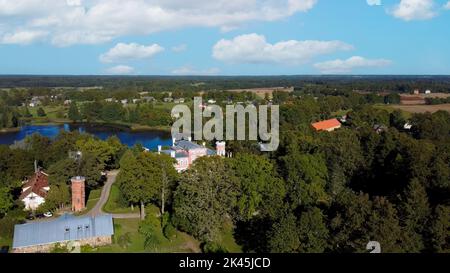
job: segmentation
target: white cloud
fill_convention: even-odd
[[[444,5],[444,9],[450,10],[450,1],[448,2]]]
[[[18,31],[14,33],[7,33],[2,36],[0,36],[0,43],[7,44],[18,44],[25,45],[30,44],[33,42],[43,39],[48,34],[42,31]]]
[[[122,65],[118,65],[107,69],[106,71],[108,74],[121,75],[126,75],[131,74],[134,72],[134,68],[130,66]]]
[[[394,17],[407,21],[420,20],[425,20],[430,19],[438,15],[435,10],[435,6],[434,0],[401,0],[399,4],[389,11]]]
[[[336,74],[351,73],[353,69],[370,68],[377,68],[387,66],[393,63],[389,60],[383,59],[368,59],[358,56],[353,56],[348,59],[344,60],[338,59],[336,60],[323,62],[314,64],[314,67],[319,70],[324,74]]]
[[[0,0],[0,15],[2,22],[10,32],[23,31],[42,31],[49,32],[49,41],[58,46],[69,46],[75,44],[90,44],[101,43],[127,35],[146,35],[161,31],[192,27],[216,27],[223,30],[235,28],[256,21],[272,21],[281,20],[300,12],[306,12],[314,7],[316,0],[186,0],[67,0]],[[0,29],[0,37],[5,34]]]
[[[177,75],[217,75],[219,72],[220,74],[220,69],[216,68],[212,68],[201,70],[197,70],[194,68],[190,66],[184,66],[173,70],[172,73],[172,74]]]
[[[367,0],[367,4],[371,6],[380,6],[382,4],[381,1],[382,0]]]
[[[307,62],[311,59],[316,56],[327,54],[342,50],[350,50],[354,47],[341,41],[319,41],[311,40],[299,41],[295,40],[283,41],[273,44],[267,43],[265,36],[253,33],[245,35],[238,36],[231,40],[227,40],[223,39],[216,43],[213,48],[213,57],[218,60],[230,63],[272,63],[295,64],[301,64]]]
[[[185,44],[179,44],[181,45],[174,46],[170,49],[174,52],[178,53],[183,52],[187,50],[187,45]]]
[[[111,48],[108,52],[105,53],[100,56],[100,61],[106,63],[121,62],[131,60],[136,60],[150,58],[159,53],[165,49],[157,44],[154,44],[147,46],[142,45],[134,43],[126,44],[122,43],[118,43],[115,47]]]

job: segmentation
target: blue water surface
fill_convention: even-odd
[[[64,124],[60,125],[28,125],[21,127],[20,131],[16,132],[0,133],[0,144],[10,145],[22,140],[27,136],[36,133],[38,133],[46,137],[53,138],[57,136],[61,130],[85,132],[94,135],[103,140],[104,140],[111,136],[117,136],[122,143],[131,147],[138,143],[142,144],[145,147],[152,150],[156,150],[158,145],[169,146],[171,145],[171,138],[170,133],[156,130],[138,132],[134,132],[117,128],[94,125],[81,125]]]

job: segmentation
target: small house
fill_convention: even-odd
[[[342,126],[338,119],[334,118],[335,119],[331,119],[314,123],[313,122],[312,127],[317,131],[326,131],[331,132],[342,127],[340,126]]]
[[[19,198],[25,205],[25,210],[36,210],[41,204],[45,203],[45,199],[50,189],[48,179],[48,174],[47,174],[39,170],[38,169],[32,177],[22,183],[22,192]]]

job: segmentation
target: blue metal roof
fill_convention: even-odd
[[[78,240],[95,237],[104,236],[110,236],[114,234],[112,215],[108,214],[94,217],[77,217],[67,214],[55,220],[42,222],[29,223],[20,225],[16,225],[14,231],[13,248],[25,247],[38,245],[42,245],[68,241]]]

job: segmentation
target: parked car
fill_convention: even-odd
[[[52,212],[47,212],[43,214],[44,217],[49,218],[53,216]]]

